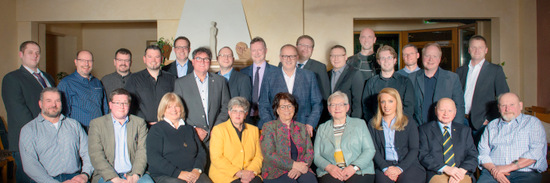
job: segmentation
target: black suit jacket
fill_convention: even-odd
[[[174,60],[174,61],[167,65],[162,67],[162,70],[166,71],[177,77],[178,77],[177,70],[177,66],[176,64],[177,60]],[[191,62],[192,62],[189,58],[188,61],[187,65],[188,67],[186,75],[192,73],[194,69],[194,68]]]
[[[491,63],[487,60],[485,60],[479,74],[474,91],[470,113],[470,126],[477,130],[480,128],[485,120],[490,121],[500,116],[497,104],[497,98],[500,94],[510,92],[509,88],[507,84],[505,75],[501,66]],[[456,71],[459,76],[462,86],[463,91],[465,92],[468,71],[469,69],[469,64],[459,67]]]
[[[28,122],[37,117],[41,110],[38,104],[41,91],[44,89],[38,81],[31,73],[22,66],[18,70],[12,71],[4,76],[2,84],[2,96],[7,114],[8,130],[8,136],[9,144],[3,145],[10,150],[14,151],[18,151],[19,134],[22,127]],[[55,87],[55,83],[53,77],[46,72],[42,72],[45,77],[44,79],[51,84],[51,86]]]
[[[420,147],[419,159],[421,164],[427,169],[427,180],[430,180],[432,176],[436,175],[438,170],[444,166],[443,149],[443,135],[437,121],[433,121],[419,127]],[[474,143],[470,128],[459,123],[453,122],[451,125],[451,138],[453,143],[454,159],[455,159],[456,167],[464,169],[468,171],[468,175],[472,175],[475,171],[478,165],[478,152]]]
[[[331,88],[331,94],[336,91],[340,91],[344,93],[348,96],[349,103],[351,107],[348,113],[351,117],[362,118],[362,106],[361,104],[362,94],[364,86],[364,82],[363,75],[358,71],[354,68],[348,65],[342,72],[335,85],[334,89]],[[329,83],[329,87],[332,81],[332,77],[333,69],[327,73],[330,80]]]
[[[419,148],[418,131],[416,123],[411,117],[406,117],[409,119],[408,124],[403,131],[395,131],[394,142],[395,149],[398,155],[398,165],[404,172],[411,166],[416,166],[421,167],[418,158]],[[376,151],[374,158],[375,168],[381,170],[390,166],[394,166],[387,162],[385,156],[385,139],[383,130],[378,130],[374,128],[371,122],[369,122],[369,129],[371,133],[372,138],[375,145]]]
[[[250,102],[252,102],[252,84],[249,76],[239,72],[234,69],[232,70],[230,77],[229,82],[228,82],[230,93],[231,98],[238,96],[244,97],[245,98]]]

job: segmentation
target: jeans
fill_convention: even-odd
[[[524,172],[514,171],[509,173],[511,174],[505,177],[512,183],[530,183],[541,182],[542,178],[542,174],[535,171],[531,172]],[[495,179],[487,169],[483,169],[479,178],[478,183],[497,183],[496,179]]]
[[[142,175],[140,178],[139,178],[137,182],[140,183],[154,183],[153,179],[147,174]],[[109,181],[105,182],[102,176],[98,181],[98,183],[111,183],[111,181]],[[118,174],[119,178],[126,179],[124,176],[124,173],[120,173]]]

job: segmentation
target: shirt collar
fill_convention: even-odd
[[[468,65],[469,68],[481,67],[485,61],[485,59],[484,59],[477,64],[472,66],[472,63],[470,59],[470,63]]]
[[[443,132],[445,126],[447,126],[449,131],[451,130],[452,122],[451,123],[447,125],[443,125],[443,123],[439,121],[438,120],[438,125]]]
[[[435,73],[432,78],[437,79],[438,79],[438,76],[440,68],[438,67]],[[424,74],[425,78],[432,79],[430,78],[425,75],[425,71]]]
[[[394,126],[395,125],[396,117],[395,117],[391,120],[391,124],[390,128]],[[383,117],[382,120],[383,126],[388,127],[389,125],[388,124],[384,119]]]
[[[125,121],[122,125],[124,125],[128,123],[129,121],[129,116],[126,116]],[[114,124],[118,123],[118,122],[112,115],[111,113],[111,117]]]
[[[202,83],[204,83],[208,81],[209,75],[207,71],[204,81],[205,82],[201,82]],[[197,73],[193,72],[195,79],[200,82],[200,80],[200,78],[195,74]]]
[[[231,74],[234,69],[232,67],[231,70],[225,74],[222,75],[220,70],[219,72],[218,70],[218,74],[222,76],[227,80],[225,81],[229,81]]]
[[[188,64],[189,63],[189,59],[186,59],[185,64],[181,65],[176,59],[175,61],[177,66],[182,67],[186,67]]]
[[[265,68],[267,63],[267,61],[263,61],[262,63],[258,65],[254,63],[253,64],[253,69],[257,69],[255,68],[260,67],[260,69]]]
[[[333,69],[333,73],[334,72],[342,73],[344,69],[345,70],[348,66],[349,65],[345,64],[344,67],[343,67],[339,69]]]
[[[28,71],[30,72],[28,73],[34,74],[35,72],[35,71],[33,71],[28,67],[23,65],[24,68]],[[37,71],[36,72],[37,73],[41,74],[41,72],[39,68],[36,68]]]
[[[284,70],[282,66],[281,69],[284,75],[285,76],[289,78],[291,78],[295,76],[297,71],[297,68],[296,67],[292,68],[294,69],[293,75],[292,76],[288,76]]]
[[[52,123],[44,118],[42,113],[40,113],[37,118],[37,121],[41,123],[46,122]],[[61,124],[64,119],[65,121],[65,116],[62,114],[60,114],[59,121],[57,122]]]
[[[75,72],[73,73],[79,80],[86,81],[91,81],[94,77],[90,72],[90,74],[89,78],[86,78],[82,77],[75,69]]]
[[[517,117],[513,119],[509,122],[507,122],[503,119],[501,118],[503,117],[500,117],[499,124],[501,124],[505,125],[514,123],[518,123],[522,122],[520,120],[523,116],[523,115],[521,112]]]
[[[170,120],[165,117],[162,119],[167,123],[171,125],[172,127],[176,128]],[[184,120],[180,118],[179,121],[179,126],[184,126],[185,124]]]
[[[241,132],[245,130],[246,128],[245,122],[244,122],[240,125],[242,125],[242,129]],[[236,131],[238,131],[237,127],[234,126],[232,122],[230,122],[232,127],[235,128]]]

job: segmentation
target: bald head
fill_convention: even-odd
[[[440,122],[445,125],[449,124],[452,122],[456,115],[456,107],[455,103],[452,99],[448,98],[442,98],[437,102],[436,109],[436,115],[439,121]]]
[[[510,93],[505,93],[500,95],[498,99],[499,111],[501,114],[503,120],[507,122],[509,122],[519,116],[523,107],[523,103],[520,100],[518,95],[514,93],[508,92]]]
[[[362,50],[369,50],[367,51],[373,52],[373,46],[376,41],[376,39],[375,34],[373,30],[369,28],[366,28],[361,31],[359,39],[360,43],[362,46]]]

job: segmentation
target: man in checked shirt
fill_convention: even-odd
[[[493,120],[489,123],[481,138],[478,148],[479,152],[479,161],[482,171],[478,183],[495,182],[505,183],[514,182],[541,182],[542,177],[541,172],[546,171],[547,167],[546,155],[547,145],[545,132],[540,120],[533,116],[522,114],[523,103],[519,99],[517,95],[513,93],[504,93],[498,97],[498,107],[502,117]]]

